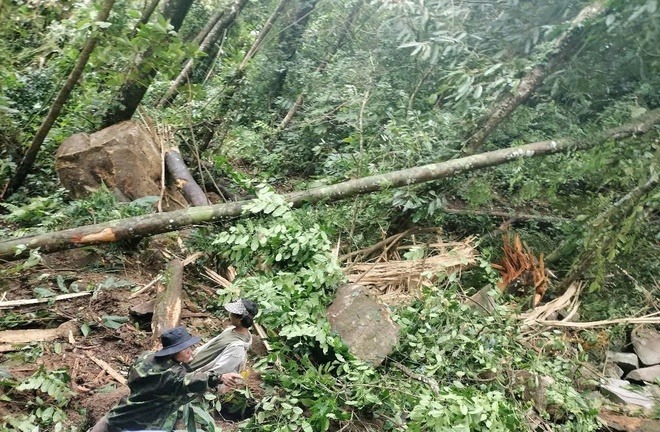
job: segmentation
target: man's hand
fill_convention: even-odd
[[[221,379],[223,384],[231,388],[235,387],[243,382],[243,379],[241,375],[237,373],[226,373],[221,375]]]

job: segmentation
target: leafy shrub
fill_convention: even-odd
[[[29,413],[16,416],[10,414],[0,419],[0,429],[7,430],[15,430],[25,432],[30,432],[41,429],[57,432],[65,430],[65,425],[67,417],[63,409],[67,406],[74,393],[69,389],[68,385],[70,378],[65,370],[47,371],[42,365],[37,372],[19,383],[4,381],[2,385],[11,389],[3,398],[6,402],[22,404],[25,399]]]
[[[36,234],[56,229],[62,229],[89,224],[93,224],[146,214],[153,210],[153,204],[158,197],[145,197],[129,203],[118,202],[117,199],[107,187],[103,186],[88,196],[80,200],[69,201],[66,189],[60,189],[55,193],[49,196],[32,198],[29,203],[22,206],[9,203],[0,204],[10,211],[7,215],[0,215],[1,220],[21,227],[12,233],[18,235]]]

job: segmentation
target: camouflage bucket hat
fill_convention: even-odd
[[[161,336],[162,349],[154,354],[157,357],[161,357],[177,353],[197,343],[201,340],[201,337],[192,337],[184,326],[179,326],[165,331]]]
[[[248,299],[242,298],[239,300],[225,304],[224,308],[228,312],[243,316],[248,316],[254,318],[258,312],[258,307],[254,301]]]

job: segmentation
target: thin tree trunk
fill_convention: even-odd
[[[204,53],[208,54],[211,46],[216,42],[220,35],[223,35],[228,28],[233,24],[236,18],[247,2],[247,0],[235,0],[228,13],[222,20],[218,20],[202,41],[199,48]],[[181,84],[191,76],[194,65],[194,59],[189,59],[180,73],[157,104],[157,107],[162,107],[171,104],[176,96],[177,91]]]
[[[147,91],[157,72],[152,66],[146,66],[153,55],[153,50],[149,47],[140,57],[135,67],[136,71],[135,75],[128,78],[120,88],[118,96],[115,101],[116,107],[107,112],[102,121],[102,128],[104,128],[123,121],[131,119]],[[178,31],[192,4],[192,0],[173,0],[165,4],[164,11],[164,17],[168,19],[174,30]]]
[[[291,0],[280,0],[276,8],[267,20],[259,34],[244,57],[241,63],[234,73],[227,79],[223,93],[221,97],[223,99],[217,112],[225,113],[229,104],[239,87],[239,84],[244,75],[248,62],[254,57],[261,47],[266,37],[272,28],[274,23],[281,14],[287,4]],[[206,133],[205,141],[200,147],[201,151],[205,150],[209,145],[215,134],[215,126]],[[214,123],[222,124],[222,121]]]
[[[160,2],[160,0],[152,0],[149,4],[148,3],[143,11],[142,11],[140,19],[137,24],[134,28],[130,35],[129,39],[131,39],[136,35],[139,30],[140,26],[148,23],[153,13]]]
[[[238,68],[239,71],[244,70],[248,62],[253,58],[261,47],[265,38],[272,28],[274,23],[281,14],[289,0],[280,0],[274,11],[272,13],[268,18],[257,37],[245,55]]]
[[[223,17],[227,10],[218,10],[208,21],[205,26],[201,29],[192,41],[193,44],[198,45],[202,44],[202,43],[212,31],[216,26],[218,22]]]
[[[523,79],[514,94],[498,102],[489,115],[478,127],[476,132],[468,138],[465,147],[467,153],[474,153],[480,148],[486,139],[498,126],[506,118],[521,104],[528,99],[531,95],[541,84],[548,74],[558,67],[570,53],[582,34],[579,30],[585,21],[597,17],[605,11],[602,0],[597,0],[596,2],[585,7],[570,23],[569,28],[554,41],[554,49],[546,58],[546,65],[538,65],[527,75]]]
[[[163,11],[163,15],[168,22],[173,26],[174,31],[178,31],[181,27],[186,16],[189,11],[190,7],[192,6],[193,0],[169,0],[164,4]]]
[[[89,59],[98,41],[99,37],[99,33],[94,33],[87,40],[80,53],[74,67],[50,108],[49,112],[36,132],[28,149],[17,169],[15,174],[5,187],[0,197],[0,200],[5,200],[15,192],[22,186],[25,179],[31,170],[40,149],[48,134],[59,115],[74,87],[80,78]],[[105,22],[108,18],[115,0],[106,0],[95,21],[101,22]],[[93,32],[99,32],[102,30],[98,29]]]
[[[276,76],[271,86],[271,98],[275,99],[281,94],[288,71],[289,64],[295,57],[303,35],[309,21],[310,16],[316,5],[319,0],[302,0],[293,23],[286,28],[280,35],[278,45],[280,52],[281,71]]]
[[[624,126],[601,133],[586,141],[568,138],[539,142],[511,148],[503,149],[408,169],[352,180],[337,184],[284,195],[285,200],[294,207],[325,201],[336,201],[371,192],[413,185],[516,161],[520,159],[549,155],[571,150],[590,148],[608,139],[617,140],[648,132],[656,124],[660,123],[660,108],[649,112]],[[97,244],[109,243],[169,232],[200,223],[216,221],[240,216],[246,205],[253,202],[249,200],[186,209],[170,212],[153,214],[25,237],[0,241],[0,260],[13,261],[27,256],[31,250],[39,249],[40,253],[45,253]]]
[[[358,1],[354,5],[346,20],[344,22],[342,32],[337,40],[328,51],[323,61],[316,68],[315,73],[323,72],[334,55],[341,47],[348,36],[350,27],[353,21],[358,14],[362,6],[362,1]],[[302,105],[304,99],[305,93],[300,93],[280,124],[277,129],[279,132],[285,129],[291,121],[298,110]]]
[[[655,187],[659,181],[653,177],[647,181],[644,185],[637,187],[621,198],[615,203],[608,207],[591,221],[589,222],[589,226],[594,227],[600,226],[605,220],[609,219],[624,209],[628,209],[636,200],[647,193]],[[547,256],[545,260],[546,263],[551,263],[557,260],[562,254],[568,242],[564,240],[556,247],[554,251]],[[569,282],[566,286],[567,288],[570,284]]]
[[[546,215],[541,215],[525,213],[509,212],[493,210],[478,210],[464,209],[442,208],[438,210],[443,213],[462,215],[483,216],[503,218],[511,219],[514,221],[522,220],[527,221],[542,221],[552,223],[563,223],[570,222],[571,220],[563,217]]]

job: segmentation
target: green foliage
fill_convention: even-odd
[[[0,204],[10,211],[7,215],[0,215],[0,221],[15,224],[22,229],[14,230],[12,234],[16,236],[46,232],[52,230],[79,226],[87,224],[94,224],[112,220],[142,215],[153,211],[153,205],[159,197],[146,197],[127,203],[119,202],[107,187],[103,186],[96,191],[81,200],[69,201],[66,190],[60,188],[54,195],[32,198],[28,204],[20,206],[9,203]]]
[[[463,303],[456,292],[452,290],[428,296],[423,303],[413,305],[402,311],[398,320],[403,338],[396,356],[407,362],[409,366],[423,376],[432,377],[445,384],[437,395],[425,394],[410,415],[418,430],[441,429],[454,424],[468,430],[524,430],[524,400],[514,400],[511,396],[521,397],[510,381],[517,371],[522,370],[552,377],[555,383],[548,395],[553,412],[552,416],[542,413],[548,421],[561,423],[563,430],[596,430],[595,409],[571,387],[572,365],[578,358],[564,357],[555,351],[555,356],[539,357],[526,345],[530,342],[520,332],[519,323],[514,320],[509,309],[498,306],[491,315],[485,315]],[[563,347],[562,335],[558,332],[544,334],[547,346]],[[494,377],[486,381],[485,376]]]
[[[515,411],[515,407],[502,392],[491,391],[483,393],[471,388],[459,388],[450,389],[434,398],[429,395],[422,396],[410,415],[411,421],[408,426],[411,431],[447,430],[466,431],[500,431],[525,430],[525,426]]]
[[[540,359],[530,347],[508,309],[499,306],[491,317],[480,315],[463,304],[456,290],[442,291],[433,289],[419,302],[398,311],[396,319],[401,328],[402,338],[393,358],[420,374],[442,383],[439,393],[391,368],[376,369],[353,358],[341,341],[331,332],[325,313],[332,289],[340,279],[338,268],[330,256],[330,241],[322,230],[310,222],[308,213],[291,210],[281,197],[265,187],[258,187],[256,202],[245,210],[255,215],[270,214],[268,218],[253,217],[235,224],[216,236],[212,245],[202,244],[235,266],[239,276],[234,282],[235,294],[218,291],[217,306],[236,295],[253,298],[259,301],[262,310],[258,319],[273,335],[270,341],[274,350],[257,364],[266,383],[266,395],[258,403],[256,416],[245,426],[246,430],[279,431],[295,429],[325,431],[354,417],[368,415],[383,420],[377,430],[440,430],[452,426],[470,430],[524,430],[526,403],[508,381],[515,370],[526,370],[552,377],[557,385],[548,396],[553,405],[552,415],[542,412],[549,424],[560,425],[561,430],[595,430],[595,410],[569,386],[572,363],[577,359],[558,355]],[[547,333],[547,344],[559,351],[565,346],[559,333]],[[483,381],[485,374],[496,378]],[[274,364],[287,372],[282,373]]]
[[[319,2],[305,28],[297,28],[300,37],[281,45],[277,40],[297,26],[295,8],[285,10],[245,71],[236,69],[277,2],[249,2],[218,46],[218,56],[203,57],[189,42],[213,12],[230,2],[195,2],[179,36],[158,13],[146,25],[137,25],[144,2],[118,1],[107,23],[95,23],[99,2],[31,2],[17,0],[0,6],[0,123],[0,187],[10,177],[89,34],[100,34],[99,44],[46,141],[26,186],[2,207],[0,236],[11,237],[144,214],[153,210],[154,197],[120,204],[105,187],[82,200],[71,201],[58,185],[52,162],[56,146],[73,133],[96,131],[126,77],[143,79],[135,60],[157,73],[141,107],[160,123],[171,124],[196,157],[198,137],[213,129],[214,138],[200,155],[199,166],[214,162],[212,177],[231,180],[231,187],[257,196],[242,219],[222,228],[220,233],[201,230],[195,246],[209,255],[208,261],[233,265],[239,274],[232,291],[222,290],[208,305],[217,308],[238,294],[258,299],[274,350],[258,366],[264,370],[268,392],[247,430],[329,430],[355,419],[375,422],[374,430],[522,430],[528,405],[508,380],[513,369],[551,376],[557,384],[548,395],[553,409],[541,414],[552,430],[591,430],[594,424],[592,408],[569,387],[570,366],[576,357],[553,331],[541,336],[552,355],[534,356],[506,310],[485,318],[464,309],[453,280],[438,281],[450,290],[431,289],[419,302],[395,311],[403,336],[393,359],[441,384],[437,393],[386,364],[378,370],[354,360],[330,328],[324,313],[343,275],[331,252],[339,238],[342,252],[360,249],[412,226],[440,226],[455,237],[493,233],[504,221],[488,215],[488,209],[554,216],[567,222],[515,221],[514,226],[534,252],[551,253],[560,244],[559,257],[548,266],[559,278],[585,261],[590,264],[579,276],[593,284],[583,301],[584,314],[595,317],[626,316],[656,294],[657,264],[656,193],[650,193],[607,218],[597,218],[616,201],[657,173],[657,131],[622,142],[607,142],[591,150],[520,161],[427,184],[378,193],[333,205],[292,210],[275,191],[254,184],[264,180],[284,190],[298,190],[458,157],[465,140],[501,97],[512,94],[535,65],[545,66],[558,37],[587,2],[453,2],[449,0],[365,2],[350,23],[346,22],[354,2]],[[484,145],[485,151],[562,137],[587,139],[660,106],[658,75],[658,9],[656,0],[614,0],[607,3],[607,14],[576,29],[579,41],[525,103],[508,116]],[[148,106],[164,93],[186,57],[215,68],[210,74],[196,72],[170,108],[154,110]],[[498,235],[482,239],[480,268],[465,273],[461,281],[477,287],[497,280],[492,266],[500,247]],[[31,289],[42,298],[77,288],[44,279]],[[53,420],[59,410],[35,412],[19,421],[18,430]],[[1,271],[11,277],[39,263],[38,250],[27,261]],[[4,314],[1,324],[17,328],[33,318]],[[115,329],[125,318],[108,313],[103,324]],[[19,353],[31,362],[42,353],[37,345]],[[303,102],[287,125],[283,120],[300,94]],[[476,211],[472,216],[442,212],[449,206]],[[95,287],[95,293],[122,283],[109,278]],[[286,73],[281,90],[273,95],[272,82]],[[81,323],[85,336],[93,328]]]
[[[17,416],[10,414],[0,419],[0,427],[7,428],[13,430],[29,432],[41,428],[57,432],[66,430],[64,425],[68,419],[64,411],[74,393],[68,387],[70,378],[65,370],[47,371],[42,365],[36,373],[18,383],[3,381],[2,385],[11,389],[4,398],[6,402],[13,404],[27,400],[27,413],[23,413]]]
[[[10,212],[6,215],[0,216],[3,221],[27,227],[35,227],[44,231],[51,229],[61,223],[65,216],[62,210],[64,198],[66,193],[65,189],[60,189],[56,194],[44,197],[38,197],[31,199],[29,203],[23,206],[19,206],[8,203],[1,204]],[[19,231],[15,235],[23,235],[26,231]]]
[[[319,226],[302,217],[302,212],[298,213],[291,211],[290,206],[284,199],[265,186],[257,187],[257,198],[244,208],[247,213],[270,215],[261,219],[252,219],[235,225],[217,235],[213,243],[222,256],[234,263],[240,275],[244,274],[259,266],[275,273],[279,271],[299,271],[306,268],[310,273],[308,283],[312,284],[317,280],[322,283],[322,275],[315,273],[317,267],[332,271],[329,255],[330,250],[328,237]]]

